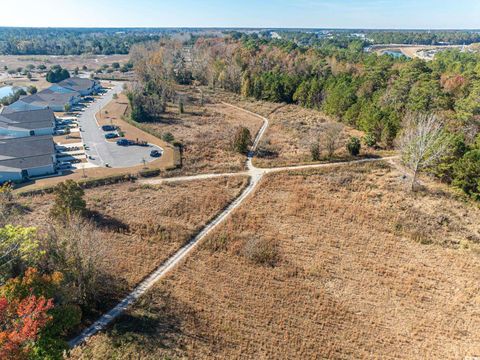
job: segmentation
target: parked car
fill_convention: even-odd
[[[116,129],[116,127],[112,125],[103,125],[102,128],[103,131],[115,131]]]
[[[72,167],[70,162],[60,162],[58,163],[57,164],[57,169],[61,170],[70,169]]]
[[[126,139],[121,139],[117,141],[116,144],[120,146],[128,146],[130,145],[130,141]]]
[[[70,133],[70,130],[67,128],[63,129],[57,129],[55,132],[56,135],[66,135]]]
[[[153,157],[159,157],[161,156],[161,152],[160,152],[157,150],[153,150],[150,152],[150,156]]]
[[[104,135],[106,139],[112,139],[117,138],[120,136],[116,133],[107,133]]]

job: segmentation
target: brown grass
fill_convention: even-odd
[[[284,173],[266,177],[254,195],[181,266],[151,291],[108,332],[93,339],[88,346],[75,352],[73,358],[91,359],[114,358],[118,359],[201,358],[303,359],[318,358],[355,359],[362,358],[403,359],[459,359],[480,354],[480,324],[478,310],[480,303],[478,276],[480,269],[478,253],[480,224],[480,210],[448,194],[428,190],[415,194],[408,193],[400,173],[384,164],[366,164],[313,171]],[[276,248],[276,261],[273,265],[250,261],[247,250],[259,240]]]
[[[259,167],[272,167],[311,163],[312,159],[310,150],[313,143],[320,143],[321,159],[325,161],[337,160],[345,160],[349,158],[346,148],[346,143],[350,136],[355,136],[360,138],[365,134],[350,127],[345,126],[335,146],[336,150],[331,160],[328,156],[325,145],[324,136],[328,128],[338,123],[320,111],[308,109],[295,105],[280,104],[241,98],[241,96],[226,92],[217,91],[210,96],[217,99],[234,104],[268,118],[270,125],[260,143],[257,156],[254,160],[255,165]],[[388,153],[367,148],[363,145],[361,156],[374,156]]]
[[[233,152],[231,144],[237,127],[242,126],[248,127],[253,136],[257,133],[263,123],[259,118],[228,106],[224,105],[207,95],[205,97],[206,103],[204,107],[200,105],[200,92],[194,89],[182,88],[183,95],[188,98],[185,105],[185,114],[179,114],[178,106],[172,103],[168,104],[167,112],[162,116],[162,120],[154,123],[144,123],[143,125],[160,135],[169,132],[173,134],[176,140],[181,142],[184,146],[183,161],[183,167],[176,174],[216,173],[241,171],[245,169],[245,156]]]
[[[240,193],[247,182],[246,176],[210,180],[204,180],[197,182],[172,183],[156,186],[144,186],[133,183],[128,183],[86,190],[87,207],[92,213],[91,218],[98,228],[104,241],[108,243],[107,251],[104,255],[104,260],[98,270],[111,275],[120,291],[112,295],[115,299],[130,289],[185,243],[214,216]],[[31,211],[20,218],[19,222],[29,226],[38,226],[42,232],[47,229],[49,221],[47,215],[53,203],[54,194],[19,199]]]

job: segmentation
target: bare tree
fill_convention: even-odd
[[[49,228],[46,237],[43,242],[44,250],[48,254],[45,267],[59,270],[65,274],[69,295],[73,299],[78,303],[82,305],[86,305],[92,302],[98,302],[102,287],[108,287],[109,285],[101,275],[101,270],[105,253],[108,247],[108,243],[93,223],[80,217],[72,217],[71,221],[65,224],[52,224]]]
[[[344,126],[338,123],[331,123],[333,124],[328,124],[322,135],[322,140],[323,146],[327,151],[328,157],[330,158],[333,156],[336,149],[342,133]]]
[[[445,131],[443,122],[434,114],[410,114],[404,119],[403,131],[400,138],[399,147],[403,164],[413,173],[411,187],[412,191],[415,190],[418,173],[438,163],[448,152],[450,147],[448,136]]]

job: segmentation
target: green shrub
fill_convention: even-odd
[[[480,200],[480,150],[472,150],[465,154],[454,166],[454,177],[453,184],[463,190],[467,194],[476,200]]]
[[[310,148],[310,150],[312,161],[319,161],[320,159],[320,151],[318,143],[313,143]]]
[[[252,144],[252,137],[250,132],[248,128],[244,127],[239,127],[236,132],[235,135],[233,142],[233,147],[234,151],[235,151],[242,154],[247,154],[249,150],[249,148]]]
[[[376,146],[377,142],[377,140],[374,135],[370,134],[368,134],[364,136],[363,139],[364,144],[368,147],[372,147]]]
[[[360,152],[361,148],[361,140],[356,137],[350,137],[349,141],[348,141],[346,146],[349,153],[353,156],[358,156]]]
[[[167,133],[163,133],[161,139],[162,137],[162,140],[166,142],[171,143],[175,140],[175,138],[173,134],[169,132],[165,132]]]
[[[159,169],[145,169],[147,170],[143,170],[139,171],[138,176],[143,178],[156,177],[160,175],[161,174],[161,170]]]
[[[84,191],[76,181],[68,180],[55,186],[55,193],[56,195],[53,206],[50,213],[53,218],[60,220],[64,222],[69,222],[74,216],[83,215],[86,210],[86,201],[83,199]]]
[[[78,183],[81,187],[83,189],[95,188],[96,187],[126,182],[133,181],[137,178],[130,174],[122,174],[120,175],[115,175],[99,178],[84,180]]]

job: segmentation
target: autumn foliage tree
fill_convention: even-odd
[[[32,295],[22,298],[15,298],[9,299],[6,297],[0,297],[0,359],[22,359],[27,357],[33,350],[33,346],[41,331],[52,318],[47,312],[53,308],[53,300]]]
[[[20,359],[28,357],[55,359],[60,358],[67,345],[63,338],[72,327],[79,324],[81,313],[77,307],[67,303],[62,292],[64,278],[61,273],[43,274],[33,268],[28,268],[22,276],[10,279],[0,289],[0,359]]]

